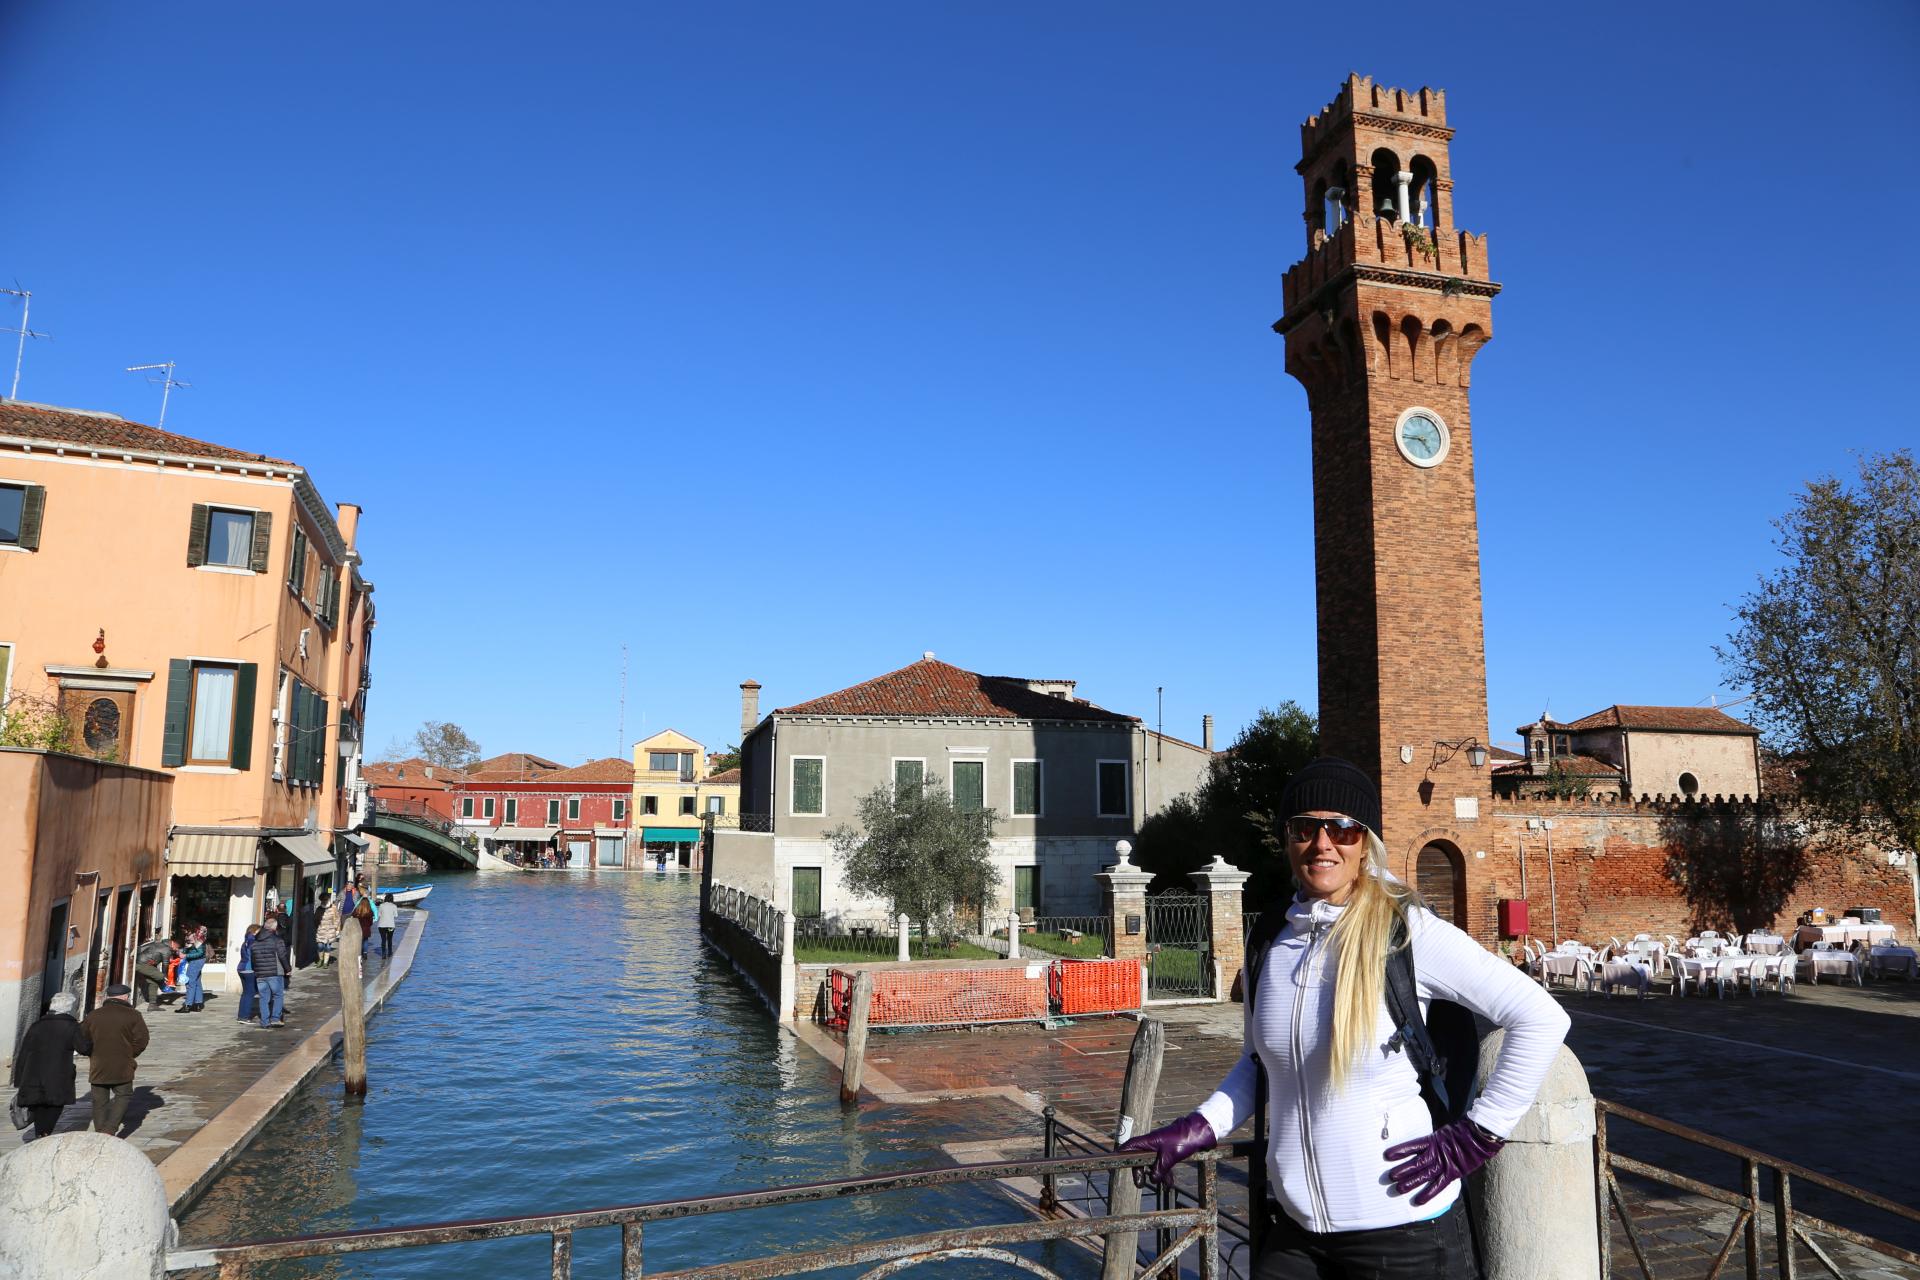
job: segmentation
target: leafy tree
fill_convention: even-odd
[[[413,754],[433,765],[456,770],[464,770],[477,763],[481,756],[481,745],[456,724],[431,720],[424,723],[412,738],[411,749]]]
[[[1682,887],[1692,912],[1693,928],[1722,928],[1730,921],[1736,933],[1743,934],[1771,924],[1784,907],[1807,867],[1806,834],[1779,798],[1766,796],[1756,803],[1732,802],[1692,803],[1672,809],[1661,820],[1661,835],[1667,851],[1666,870],[1669,878]]]
[[[1554,760],[1542,776],[1539,794],[1549,798],[1564,799],[1582,799],[1588,797],[1591,786],[1591,780],[1570,770],[1561,760]]]
[[[724,751],[710,754],[707,761],[709,775],[717,774],[740,766],[740,749],[737,744],[728,747]]]
[[[0,746],[56,751],[71,750],[72,723],[60,708],[57,698],[50,694],[37,696],[18,689],[9,694],[0,688]]]
[[[1776,526],[1785,563],[1740,602],[1737,629],[1718,654],[1731,682],[1752,691],[1755,719],[1769,743],[1797,766],[1800,799],[1821,823],[1911,850],[1920,849],[1920,471],[1910,450],[1861,457],[1857,488],[1831,476],[1812,482]]]
[[[1262,902],[1287,886],[1290,878],[1277,835],[1279,796],[1290,776],[1319,754],[1316,717],[1289,700],[1260,712],[1227,750],[1214,756],[1207,778],[1193,795],[1179,798],[1145,822],[1136,841],[1135,862],[1156,875],[1151,890],[1188,889],[1187,874],[1209,864],[1216,855],[1252,875],[1246,891],[1249,902]]]
[[[858,801],[859,827],[841,826],[826,833],[842,863],[845,882],[854,892],[887,898],[896,914],[905,914],[919,925],[923,937],[932,937],[936,924],[944,930],[961,907],[980,908],[988,902],[994,881],[989,838],[996,815],[990,808],[968,813],[957,808],[939,780],[929,779],[916,789],[878,787]]]

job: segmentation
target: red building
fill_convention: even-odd
[[[451,816],[462,827],[480,836],[486,851],[517,861],[536,856],[544,863],[576,867],[625,865],[634,779],[631,762],[615,758],[596,760],[570,769],[543,758],[517,753],[484,762],[466,774],[450,793],[455,806]]]
[[[460,771],[432,764],[419,758],[363,764],[362,777],[374,799],[401,812],[428,812],[451,821],[456,809],[453,788],[466,777]]]

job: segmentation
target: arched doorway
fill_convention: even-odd
[[[1418,854],[1415,869],[1415,887],[1437,915],[1461,928],[1465,928],[1464,878],[1461,856],[1457,848],[1445,841],[1434,841],[1425,845]]]

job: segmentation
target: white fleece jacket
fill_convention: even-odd
[[[1395,1030],[1383,996],[1377,1010],[1373,1049],[1356,1062],[1339,1094],[1328,1088],[1336,965],[1326,940],[1343,907],[1296,899],[1287,912],[1287,924],[1270,948],[1246,1022],[1244,1055],[1199,1110],[1221,1140],[1252,1115],[1257,1053],[1268,1074],[1269,1181],[1275,1197],[1293,1219],[1315,1233],[1399,1226],[1439,1215],[1452,1205],[1460,1192],[1456,1184],[1422,1207],[1391,1191],[1385,1148],[1432,1133],[1432,1122],[1407,1053],[1384,1048]],[[1543,990],[1505,960],[1486,951],[1468,935],[1420,907],[1407,912],[1421,1011],[1435,998],[1454,1000],[1507,1031],[1495,1068],[1467,1115],[1495,1136],[1507,1137],[1536,1096],[1568,1028],[1569,1017]]]

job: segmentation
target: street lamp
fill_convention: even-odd
[[[1450,760],[1464,749],[1470,767],[1477,769],[1484,767],[1488,758],[1488,749],[1475,737],[1468,737],[1456,741],[1434,740],[1433,753],[1428,769],[1429,773]]]

